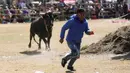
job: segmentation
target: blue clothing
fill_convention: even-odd
[[[69,42],[67,42],[69,48],[70,48],[72,54],[73,52],[74,56],[79,56],[80,54],[80,49],[81,43]]]
[[[78,17],[76,16],[66,22],[64,26],[62,27],[60,37],[62,39],[64,39],[65,32],[68,28],[69,29],[68,33],[67,38],[66,37],[67,42],[73,42],[80,43],[84,33],[85,31],[86,35],[89,29],[88,24],[85,18],[83,21],[80,21]]]
[[[75,14],[74,14],[70,16],[70,19],[75,17],[77,15]]]
[[[82,43],[77,43],[71,42],[73,43],[67,42],[69,49],[70,47],[71,53],[67,53],[67,55],[63,58],[67,61],[70,60],[68,64],[69,67],[73,67],[74,62],[80,57],[80,44]]]

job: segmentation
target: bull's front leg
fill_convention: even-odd
[[[50,41],[51,37],[49,37],[48,40],[48,50],[51,50],[50,45]]]
[[[49,32],[48,35],[49,33],[47,40],[48,47],[48,51],[50,51],[51,50],[50,45],[50,40],[52,36],[52,27],[49,28]]]
[[[45,48],[47,51],[48,48],[47,41],[44,37],[43,40],[45,44]]]

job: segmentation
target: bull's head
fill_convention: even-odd
[[[52,27],[53,25],[54,20],[53,15],[52,13],[44,13],[46,14],[42,15],[43,19],[45,19],[46,23],[46,25]]]

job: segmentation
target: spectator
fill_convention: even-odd
[[[124,3],[123,8],[123,13],[126,14],[128,13],[128,7],[126,3]]]
[[[25,1],[22,1],[18,3],[18,5],[20,9],[27,8]]]

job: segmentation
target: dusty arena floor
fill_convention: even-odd
[[[51,41],[51,51],[46,51],[44,48],[44,44],[42,41],[42,48],[41,50],[37,50],[37,44],[32,41],[32,48],[28,48],[29,36],[29,29],[30,23],[26,23],[20,24],[22,23],[6,24],[0,24],[0,73],[44,73],[130,73],[130,61],[128,60],[123,60],[123,57],[117,58],[119,57],[111,54],[93,55],[81,55],[81,57],[74,65],[76,70],[75,72],[71,72],[66,69],[67,68],[62,68],[60,64],[61,60],[61,59],[69,50],[65,42],[62,44],[59,43],[59,36],[62,25],[66,22],[64,21],[60,21],[62,22],[56,22],[54,23],[53,34]],[[91,36],[85,35],[82,42],[82,46],[90,44],[98,41],[107,34],[117,29],[122,26],[129,25],[130,25],[130,22],[126,20],[109,19],[106,19],[102,20],[91,20],[87,21],[89,22],[90,29],[94,31],[95,33],[96,34]],[[116,58],[114,59],[111,58]]]

